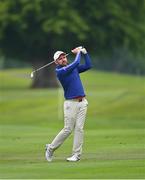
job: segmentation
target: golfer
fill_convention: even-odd
[[[57,51],[54,55],[54,59],[57,66],[56,67],[56,73],[57,77],[61,84],[64,90],[64,95],[65,99],[64,104],[64,127],[53,140],[50,144],[46,144],[46,149],[45,156],[47,161],[52,161],[54,151],[60,146],[71,133],[73,130],[74,132],[74,138],[73,143],[72,156],[66,159],[69,161],[74,162],[80,160],[82,152],[83,138],[83,129],[85,121],[88,103],[85,96],[86,96],[84,90],[79,74],[84,72],[91,68],[91,61],[89,56],[85,48],[79,47],[76,48],[71,51],[76,55],[76,56],[74,61],[70,64],[68,64],[68,59],[67,61],[66,53],[62,51]],[[80,64],[81,56],[83,56],[84,60],[84,64]]]

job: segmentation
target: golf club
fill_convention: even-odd
[[[30,75],[32,79],[34,77],[34,73],[52,64],[56,61],[55,60],[37,69],[30,73],[32,74]],[[71,52],[67,54],[65,55],[68,56]]]
[[[56,61],[55,60],[37,69],[30,73],[32,74],[30,75],[32,79],[34,77],[34,73],[52,64]],[[70,55],[72,52],[70,52],[66,54],[66,56]],[[85,48],[83,46],[79,46],[78,48]]]

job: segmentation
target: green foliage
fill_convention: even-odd
[[[77,179],[145,179],[145,170],[144,166],[145,162],[144,145],[145,133],[144,129],[145,125],[145,91],[144,87],[145,77],[122,75],[115,73],[107,73],[96,71],[90,71],[81,75],[86,91],[89,103],[87,116],[84,133],[85,135],[83,150],[82,161],[75,163],[69,163],[64,160],[70,155],[72,147],[73,136],[70,136],[58,150],[54,153],[54,161],[51,163],[46,162],[44,155],[45,144],[50,142],[63,126],[63,96],[58,89],[49,89],[31,90],[27,88],[31,84],[31,80],[26,76],[32,69],[5,70],[0,72],[0,96],[1,94],[0,103],[0,152],[1,156],[0,161],[0,177],[4,179]]]
[[[103,54],[112,56],[115,48],[121,49],[124,48],[136,56],[140,55],[145,56],[145,42],[143,37],[145,36],[145,0],[100,0],[80,0],[76,1],[64,0],[61,2],[57,0],[0,0],[0,53],[7,57],[27,60],[28,61],[40,61],[40,59],[47,59],[49,53],[50,58],[56,49],[62,49],[68,51],[73,47],[83,44],[90,52],[101,55]],[[113,61],[110,60],[110,64],[113,65]]]
[[[27,57],[31,56],[38,57],[43,57],[44,55],[43,53],[48,51],[48,47],[52,51],[52,45],[56,46],[57,42],[57,38],[61,36],[64,38],[65,36],[65,32],[69,32],[74,34],[80,39],[86,36],[83,32],[84,32],[88,29],[87,26],[82,18],[78,13],[76,9],[72,9],[69,4],[69,0],[65,0],[60,3],[57,1],[47,0],[49,1],[39,0],[30,1],[24,0],[16,0],[12,1],[9,0],[5,1],[0,1],[0,16],[1,16],[0,20],[1,30],[1,48],[6,56],[11,56],[22,57],[26,55]]]
[[[114,71],[119,72],[127,73],[140,75],[144,75],[145,73],[145,63],[144,56],[140,55],[136,55],[129,51],[128,49],[124,48],[114,48],[111,55],[106,56],[106,54],[105,54],[98,56],[92,56],[93,62],[93,64],[94,68],[102,70]]]
[[[114,0],[105,1],[107,0],[99,1],[101,0],[92,0],[90,1],[84,1],[81,5],[81,11],[80,9],[81,14],[87,22],[87,23],[90,28],[90,32],[88,36],[87,37],[87,44],[89,41],[89,44],[91,48],[95,47],[95,48],[99,53],[99,51],[103,52],[110,51],[115,47],[126,47],[133,51],[138,52],[144,52],[145,43],[142,37],[144,37],[145,35],[145,1],[143,0],[140,1],[136,0],[132,1],[132,0],[125,1],[127,0],[118,1]],[[75,1],[76,4],[80,2],[81,1]]]

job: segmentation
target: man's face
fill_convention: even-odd
[[[68,61],[65,54],[61,54],[63,55],[60,55],[58,59],[56,60],[56,64],[63,66],[66,66],[68,62]]]

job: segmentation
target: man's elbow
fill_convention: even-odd
[[[86,71],[87,71],[92,68],[92,66],[88,66],[83,70]]]
[[[92,68],[92,65],[90,63],[87,68],[88,70]]]

